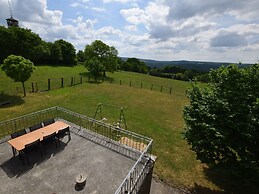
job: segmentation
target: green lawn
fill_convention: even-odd
[[[107,76],[113,80],[112,84],[108,81],[97,84],[84,82],[75,86],[35,93],[28,92],[27,97],[22,98],[22,93],[18,92],[16,96],[5,96],[6,99],[13,99],[13,105],[4,108],[0,108],[0,119],[1,121],[53,106],[59,106],[89,116],[93,116],[98,103],[109,104],[123,107],[129,131],[130,130],[154,139],[153,154],[158,156],[155,168],[155,173],[161,179],[179,187],[191,189],[201,188],[210,190],[221,190],[216,184],[208,178],[204,171],[205,166],[195,159],[195,154],[191,152],[185,140],[183,140],[181,135],[184,125],[182,114],[183,107],[189,103],[185,93],[190,84],[186,82],[155,77],[141,74],[126,72],[116,72],[112,74],[108,72]],[[40,82],[49,78],[55,78],[85,75],[86,70],[83,66],[73,67],[57,67],[39,66],[28,82],[27,87],[32,82]],[[6,77],[4,73],[0,70],[0,91],[16,91],[16,84],[20,87],[20,83],[16,83]],[[108,117],[110,122],[119,118],[119,111],[107,108],[104,117]],[[152,83],[159,88],[162,84],[166,89],[172,87],[172,95],[167,92],[160,93],[160,90],[149,90]],[[128,86],[131,80],[134,87]],[[139,86],[141,82],[143,86],[142,90]],[[122,79],[122,85],[119,84]]]

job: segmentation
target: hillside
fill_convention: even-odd
[[[219,62],[215,62],[197,61],[188,61],[184,60],[176,61],[161,61],[146,59],[138,59],[144,62],[149,66],[158,68],[166,66],[178,66],[185,69],[191,69],[206,72],[210,71],[212,69],[216,69],[220,67],[221,66],[226,66],[234,63]],[[251,65],[252,64],[241,64],[240,67],[243,67]],[[127,58],[123,57],[120,58],[123,60],[127,60]]]
[[[151,152],[158,157],[155,166],[154,172],[160,179],[177,187],[184,188],[197,193],[219,192],[225,189],[226,184],[233,189],[238,189],[243,186],[242,184],[234,185],[235,181],[231,175],[217,171],[213,169],[208,169],[206,165],[201,164],[196,158],[195,153],[191,151],[187,143],[182,137],[184,123],[182,115],[183,107],[189,103],[186,93],[186,89],[190,86],[189,82],[150,76],[150,75],[122,71],[113,73],[107,73],[108,78],[103,82],[101,81],[97,83],[88,81],[88,75],[84,66],[66,67],[37,66],[37,69],[26,83],[28,93],[27,97],[22,98],[21,83],[16,83],[6,76],[4,72],[0,70],[0,96],[9,100],[12,103],[8,106],[0,108],[0,121],[6,120],[29,113],[54,106],[60,106],[75,112],[92,117],[94,114],[99,103],[114,105],[124,107],[124,112],[126,119],[128,130],[150,137],[154,140],[154,145]],[[103,117],[107,118],[110,123],[117,121],[120,113],[111,109],[102,109]],[[31,92],[31,84],[36,82],[39,89],[46,89],[38,92]],[[71,76],[75,77],[75,82],[80,82],[80,77],[83,77],[82,84],[78,84],[70,86],[71,80]],[[47,82],[49,78],[51,81],[51,89],[46,92]],[[61,78],[64,78],[64,87],[60,88]],[[172,87],[172,94],[168,91]],[[161,86],[163,86],[163,91],[161,92]]]

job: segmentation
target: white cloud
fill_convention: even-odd
[[[124,27],[126,28],[125,29],[128,31],[133,31],[131,32],[137,31],[137,26],[135,25],[128,25]]]
[[[124,4],[127,3],[134,3],[140,0],[103,0],[104,3],[109,3],[113,2],[124,3]]]
[[[127,10],[125,9],[120,11],[121,15],[130,23],[136,25],[140,24],[141,23],[145,23],[147,19],[147,17],[144,10],[143,10],[139,8],[132,8]]]
[[[47,1],[45,0],[33,0],[35,1],[28,0],[18,1],[20,0],[11,1],[13,2],[13,10],[17,18],[19,18],[21,21],[38,23],[45,24],[49,24],[62,25],[62,20],[63,12],[59,10],[54,10],[52,11],[47,9]]]
[[[63,10],[50,9],[47,5],[47,0],[12,0],[12,7],[15,18],[19,20],[22,27],[26,27],[39,34],[44,40],[51,41],[62,38],[74,44],[77,49],[83,49],[86,44],[90,44],[94,40],[99,39],[107,43],[115,46],[118,50],[120,56],[124,56],[168,60],[179,60],[183,59],[190,60],[225,61],[236,62],[240,61],[247,62],[254,62],[258,60],[259,44],[259,5],[258,0],[253,0],[245,1],[239,0],[233,1],[219,0],[215,1],[189,0],[153,0],[149,1],[137,0],[104,0],[100,1],[88,0],[79,0],[67,2],[63,5],[72,9],[75,13],[66,12],[63,16]],[[0,0],[1,11],[0,14],[1,19],[0,23],[6,25],[5,19],[10,16],[8,6],[7,0]],[[120,12],[116,12],[121,8]]]

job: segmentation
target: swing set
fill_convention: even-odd
[[[111,109],[119,111],[119,117],[118,121],[111,122],[112,125],[118,128],[120,128],[124,127],[123,129],[127,130],[127,126],[126,121],[123,110],[123,107],[115,106],[113,105],[103,104],[99,103],[101,104],[98,104],[96,111],[93,118],[97,120],[100,119],[100,121],[105,122],[109,121],[108,120],[107,118],[108,114],[105,119],[104,114],[105,111],[106,113],[107,109]]]

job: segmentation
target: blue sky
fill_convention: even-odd
[[[150,1],[142,0],[10,0],[14,19],[19,19],[21,27],[28,28],[40,35],[45,41],[54,41],[58,39],[64,39],[70,42],[75,46],[77,50],[82,49],[88,44],[98,39],[111,46],[115,46],[119,52],[119,56],[128,57],[134,57],[159,60],[187,60],[232,62],[255,63],[259,61],[259,4],[258,0],[250,0],[246,1],[240,0],[206,0],[154,0]],[[6,26],[6,20],[10,15],[8,4],[8,0],[0,0],[0,25]]]

